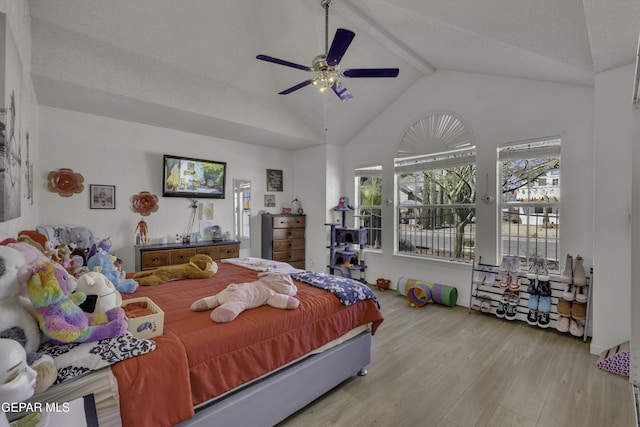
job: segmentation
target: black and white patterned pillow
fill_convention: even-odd
[[[105,339],[95,342],[63,344],[59,345],[48,342],[42,344],[38,351],[52,357],[58,372],[58,376],[55,385],[93,370],[102,368],[123,360],[153,351],[156,347],[156,342],[135,337],[129,331],[125,331],[120,337]]]

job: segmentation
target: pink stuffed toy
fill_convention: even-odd
[[[210,316],[213,321],[219,323],[224,323],[232,321],[244,310],[266,305],[282,309],[296,309],[299,305],[299,300],[293,297],[298,291],[289,274],[264,272],[259,274],[259,281],[239,284],[231,284],[218,294],[195,301],[191,306],[191,311],[202,311],[214,308]]]

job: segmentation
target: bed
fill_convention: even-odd
[[[371,337],[383,320],[375,296],[354,303],[343,301],[332,293],[318,287],[304,274],[296,276],[300,306],[295,310],[282,310],[266,306],[246,311],[230,323],[217,325],[209,317],[210,311],[192,313],[188,307],[197,299],[217,293],[231,283],[251,282],[257,279],[257,271],[228,263],[220,263],[218,271],[212,279],[177,280],[155,286],[141,287],[133,294],[122,296],[126,298],[147,296],[164,311],[164,334],[153,338],[155,349],[145,354],[123,360],[103,369],[56,386],[36,398],[60,401],[80,397],[90,392],[94,394],[100,425],[149,426],[274,425],[353,375],[361,373],[371,361]]]

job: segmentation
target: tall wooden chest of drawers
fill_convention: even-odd
[[[276,215],[265,213],[262,216],[262,258],[290,263],[295,268],[305,269],[305,215]]]

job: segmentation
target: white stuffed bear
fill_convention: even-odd
[[[210,316],[213,321],[219,323],[224,323],[232,321],[244,310],[266,305],[282,309],[296,309],[299,305],[299,300],[292,296],[297,293],[297,289],[289,274],[283,273],[273,273],[267,272],[257,275],[260,277],[258,281],[240,284],[231,284],[218,294],[195,301],[191,306],[191,311],[203,311],[209,309],[214,309]]]
[[[84,312],[93,314],[104,313],[115,307],[120,307],[122,303],[122,296],[116,289],[114,284],[102,273],[100,267],[95,267],[94,271],[88,272],[82,275],[78,278],[77,291],[82,292],[88,296],[80,306]]]
[[[29,365],[36,370],[38,375],[35,392],[39,392],[48,388],[55,380],[57,376],[57,371],[51,357],[36,353],[40,344],[40,331],[36,320],[21,303],[19,298],[20,284],[29,280],[32,274],[32,267],[26,263],[24,255],[19,251],[7,246],[0,245],[0,338],[13,339],[22,345],[27,353]]]

